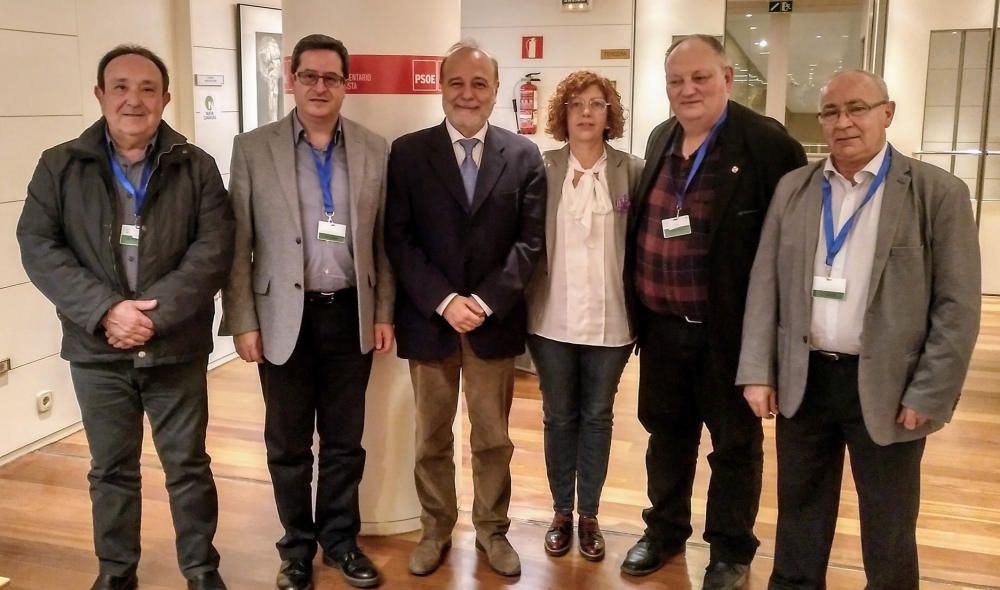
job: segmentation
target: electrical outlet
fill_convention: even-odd
[[[11,359],[9,358],[0,359],[0,376],[7,374],[11,370],[12,366]]]
[[[52,410],[54,401],[52,391],[47,390],[39,392],[36,396],[36,408],[39,415],[46,414]]]

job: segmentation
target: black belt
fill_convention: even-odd
[[[857,361],[858,355],[827,351],[819,350],[811,350],[810,353],[811,357],[820,360],[830,362]]]
[[[357,295],[357,291],[356,287],[350,287],[331,292],[322,292],[310,291],[305,293],[305,301],[307,304],[320,305],[329,305],[337,302],[341,302],[350,299],[356,299]]]

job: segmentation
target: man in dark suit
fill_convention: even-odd
[[[712,470],[708,494],[704,538],[712,549],[703,587],[714,590],[742,588],[759,542],[752,532],[760,495],[763,459],[761,423],[747,407],[734,384],[747,284],[764,217],[776,183],[783,174],[806,163],[803,148],[777,123],[728,100],[734,72],[716,38],[697,34],[675,43],[668,51],[665,64],[668,97],[675,116],[652,131],[645,158],[647,163],[630,219],[626,255],[626,280],[641,359],[637,415],[650,435],[647,452],[648,493],[652,506],[644,511],[645,534],[629,552],[622,565],[623,573],[639,576],[657,571],[669,556],[682,552],[691,533],[691,496],[703,423],[710,431],[713,450],[708,459]]]
[[[457,518],[452,425],[456,416],[461,371],[472,428],[471,440],[474,487],[473,521],[477,534],[477,546],[486,553],[490,566],[501,575],[519,575],[521,562],[506,538],[511,484],[509,465],[513,449],[507,430],[513,391],[514,357],[525,350],[526,310],[522,292],[543,247],[545,178],[542,160],[534,143],[488,123],[499,88],[497,61],[470,42],[453,45],[441,64],[442,98],[446,119],[442,124],[401,137],[394,142],[390,156],[386,222],[386,248],[400,285],[395,314],[399,356],[409,359],[416,400],[416,487],[422,507],[423,537],[411,556],[408,569],[416,575],[428,575],[440,565]]]
[[[758,417],[777,417],[778,513],[774,567],[768,587],[775,590],[824,588],[839,504],[845,449],[849,450],[851,470],[857,492],[864,566],[869,590],[917,590],[919,583],[916,528],[920,504],[920,466],[927,436],[943,427],[953,416],[977,337],[981,306],[980,261],[976,227],[965,182],[943,170],[900,154],[885,139],[896,109],[883,80],[867,71],[837,73],[823,89],[819,119],[831,156],[786,176],[776,190],[753,269],[737,383],[745,385],[745,398]]]
[[[312,587],[312,563],[319,544],[326,564],[339,569],[347,583],[360,588],[379,585],[381,574],[356,543],[360,522],[358,489],[367,457],[361,444],[365,419],[365,395],[375,352],[387,353],[393,346],[392,314],[394,281],[381,243],[387,144],[382,137],[341,115],[350,57],[342,42],[323,34],[303,37],[293,49],[291,64],[296,108],[288,117],[235,137],[229,190],[236,217],[236,252],[229,281],[223,293],[223,331],[232,335],[241,359],[258,363],[266,410],[264,430],[268,464],[284,534],[276,545],[282,561],[276,580],[278,590],[305,590]],[[320,436],[315,511],[312,498],[314,430]]]

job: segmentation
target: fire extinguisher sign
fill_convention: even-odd
[[[522,36],[522,59],[543,59],[543,36]]]

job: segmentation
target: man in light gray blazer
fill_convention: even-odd
[[[224,333],[233,334],[238,354],[246,361],[258,363],[266,409],[264,433],[269,468],[284,534],[276,545],[282,561],[276,588],[295,590],[311,588],[313,556],[321,545],[325,564],[339,568],[347,583],[364,588],[379,584],[379,573],[355,543],[360,526],[358,491],[366,454],[361,446],[366,390],[372,363],[372,351],[387,353],[393,345],[394,280],[384,251],[382,235],[387,143],[383,138],[340,115],[348,72],[348,53],[341,42],[324,35],[309,35],[298,42],[291,55],[296,109],[284,119],[235,137],[229,190],[237,221],[235,262],[223,295]],[[312,509],[313,438],[314,424],[320,441],[315,515]]]
[[[919,578],[915,534],[919,505],[920,465],[926,437],[952,419],[978,332],[980,313],[980,263],[976,228],[965,183],[943,170],[902,155],[885,142],[895,108],[881,79],[867,72],[853,71],[837,74],[823,89],[819,118],[831,157],[787,174],[778,185],[767,216],[750,283],[737,384],[745,386],[744,396],[757,416],[777,417],[778,515],[775,562],[769,588],[823,588],[836,522],[845,445],[849,452],[858,495],[864,565],[870,590],[917,590]]]

